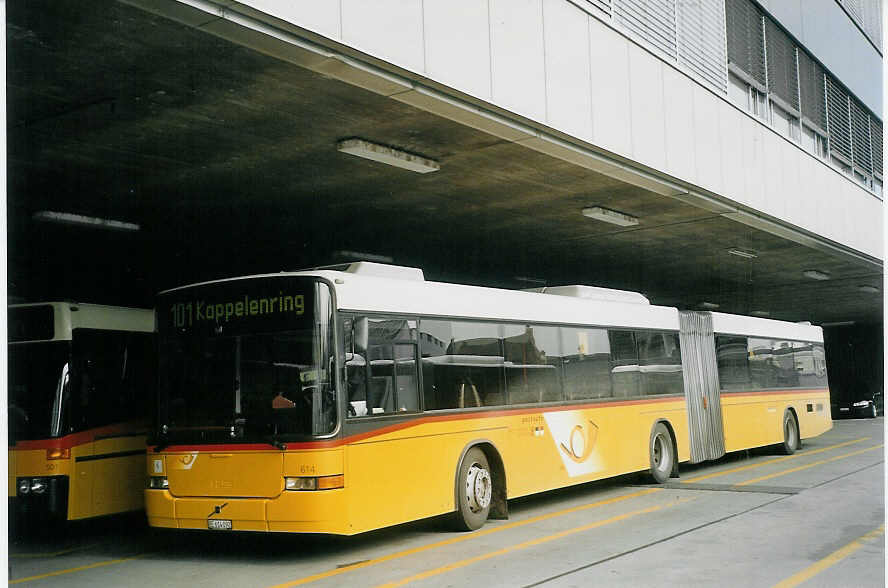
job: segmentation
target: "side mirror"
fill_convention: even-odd
[[[360,318],[356,318],[353,324],[354,334],[354,342],[357,351],[362,351],[366,352],[369,342],[369,325],[368,320],[365,316]]]

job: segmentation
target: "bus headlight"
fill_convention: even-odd
[[[167,477],[153,476],[149,478],[148,485],[148,489],[167,489],[169,486]]]
[[[25,495],[29,493],[31,487],[30,480],[26,479],[20,479],[17,484],[18,488],[18,495]]]
[[[344,475],[332,475],[334,476],[310,477],[285,477],[285,489],[292,491],[304,491],[344,488]]]
[[[33,478],[30,483],[30,491],[35,494],[43,494],[46,490],[46,481],[40,478]]]

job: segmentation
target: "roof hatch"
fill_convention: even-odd
[[[582,285],[566,285],[560,286],[536,288],[526,290],[526,291],[584,299],[650,305],[650,300],[640,293],[636,292],[590,286]]]
[[[351,274],[366,276],[414,281],[424,281],[424,275],[422,269],[365,261],[359,261],[348,264],[344,271]]]

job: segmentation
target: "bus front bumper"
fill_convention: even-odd
[[[227,523],[210,523],[211,520],[231,522],[230,530],[239,531],[293,532],[302,533],[353,534],[347,523],[346,488],[318,491],[286,491],[274,498],[175,497],[166,489],[145,489],[145,503],[149,525],[156,527],[201,530],[227,529]]]
[[[68,476],[30,476],[16,478],[16,496],[10,498],[11,513],[22,521],[41,520],[63,520],[67,518],[69,480]],[[22,487],[27,485],[27,491]]]

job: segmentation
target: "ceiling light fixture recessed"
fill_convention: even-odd
[[[700,308],[711,309],[716,309],[720,307],[720,305],[716,303],[705,301],[704,301],[699,304]]]
[[[822,281],[830,279],[830,273],[817,270],[806,270],[802,272],[804,276],[810,279]]]
[[[141,229],[140,225],[135,223],[101,218],[70,213],[51,211],[40,211],[33,214],[33,219],[39,221],[56,223],[84,227],[133,232]]]
[[[732,248],[727,250],[729,254],[748,259],[753,259],[758,257],[757,253],[751,250],[736,248]]]
[[[586,217],[620,226],[634,226],[639,224],[639,218],[627,214],[601,207],[595,206],[582,209],[582,214]]]
[[[859,287],[858,285],[858,290],[865,293],[876,293],[880,292],[879,288],[875,286],[869,285],[860,285]]]
[[[440,164],[433,160],[417,155],[360,139],[354,139],[341,140],[337,144],[337,149],[342,152],[419,173],[428,173],[440,170]]]
[[[761,317],[769,317],[770,315],[770,311],[760,310],[756,310],[751,313],[752,314]]]

